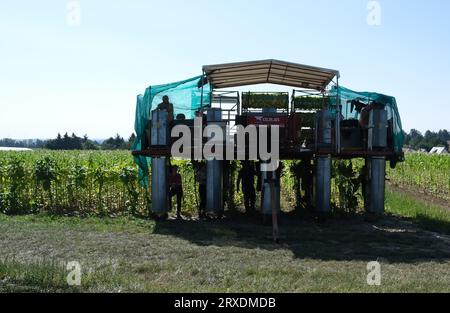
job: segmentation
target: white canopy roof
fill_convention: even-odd
[[[263,60],[259,61],[255,61],[203,66],[203,70],[211,86],[216,89],[241,86],[267,83],[283,85],[300,88],[319,90],[324,90],[327,86],[335,77],[339,77],[339,71],[299,64],[276,60]]]

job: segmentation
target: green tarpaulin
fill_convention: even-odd
[[[203,106],[204,107],[210,106],[211,89],[209,84],[205,84],[202,88],[202,75],[182,81],[163,85],[151,86],[147,88],[144,95],[139,95],[137,99],[135,125],[136,139],[133,145],[132,150],[141,150],[144,133],[151,116],[151,112],[162,102],[162,98],[167,95],[174,107],[174,115],[184,114],[187,119],[193,118],[196,110]],[[135,161],[139,167],[139,178],[141,183],[146,187],[148,186],[149,166],[149,160],[151,159],[144,156],[135,156]]]
[[[363,103],[368,103],[374,101],[384,104],[388,115],[388,119],[393,119],[394,145],[395,152],[401,154],[404,142],[404,135],[400,116],[398,110],[396,100],[394,97],[373,92],[357,92],[344,87],[333,87],[329,92],[332,102],[332,106],[336,107],[336,95],[339,94],[340,102],[342,106],[342,114],[345,119],[359,118],[359,114],[355,110],[351,112],[351,104],[347,101],[358,100]]]

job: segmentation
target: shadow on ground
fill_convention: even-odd
[[[423,230],[415,223],[410,220],[387,215],[383,220],[373,223],[365,222],[362,216],[356,216],[332,219],[320,224],[310,218],[301,217],[294,213],[286,213],[281,216],[280,223],[281,244],[274,244],[271,238],[272,232],[271,227],[263,226],[259,217],[234,213],[221,220],[200,221],[196,220],[169,220],[156,222],[154,233],[179,237],[201,246],[233,246],[250,249],[265,249],[269,250],[288,249],[298,258],[318,259],[322,260],[351,261],[357,260],[368,261],[380,260],[394,263],[399,262],[404,263],[422,261],[446,261],[450,259],[450,236]]]

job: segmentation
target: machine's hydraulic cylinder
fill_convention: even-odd
[[[316,208],[319,213],[329,213],[331,210],[330,204],[331,190],[331,156],[319,156],[316,160],[316,167],[315,188]]]

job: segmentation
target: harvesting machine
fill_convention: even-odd
[[[394,168],[397,162],[403,161],[401,121],[394,98],[377,93],[355,92],[339,85],[340,71],[275,60],[256,61],[204,66],[202,75],[191,80],[170,84],[149,87],[144,95],[138,97],[136,128],[137,138],[133,153],[142,169],[145,162],[151,159],[152,212],[163,215],[168,209],[167,172],[173,146],[179,138],[170,136],[174,127],[182,125],[195,132],[195,127],[201,133],[210,124],[227,131],[235,139],[240,136],[239,129],[250,126],[255,126],[257,135],[249,139],[250,133],[244,133],[245,142],[243,146],[227,137],[215,141],[216,147],[221,145],[222,157],[206,158],[200,153],[208,140],[192,137],[184,148],[183,158],[193,160],[206,159],[207,211],[218,214],[224,210],[223,196],[230,161],[226,156],[248,160],[256,159],[264,163],[259,155],[252,153],[252,148],[271,145],[271,140],[259,134],[276,125],[279,129],[276,133],[280,160],[301,160],[304,168],[302,180],[306,204],[321,216],[330,213],[332,159],[365,159],[364,174],[364,195],[366,212],[375,215],[383,215],[384,208],[386,161]],[[280,170],[262,169],[261,214],[270,215],[274,207],[280,210]],[[291,93],[271,92],[238,92],[229,89],[258,84],[275,84],[294,88]],[[167,111],[155,109],[163,95],[168,95],[173,103],[176,119],[169,123]],[[200,125],[195,126],[194,115],[198,110],[206,117]]]

